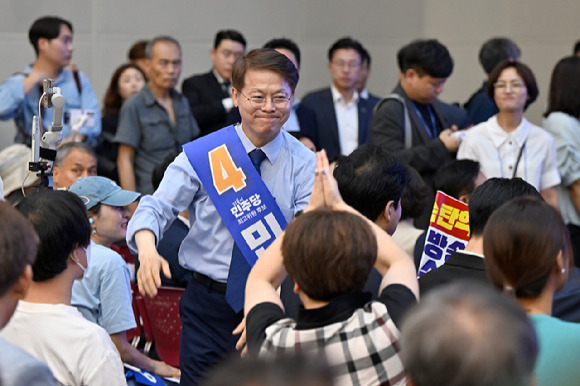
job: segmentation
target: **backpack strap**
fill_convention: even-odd
[[[392,93],[384,97],[377,105],[375,109],[385,101],[388,100],[395,100],[399,101],[402,105],[404,114],[404,135],[405,149],[410,149],[412,146],[412,140],[411,123],[409,114],[405,99],[400,95],[396,93]]]

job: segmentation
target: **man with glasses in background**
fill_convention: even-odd
[[[210,57],[213,63],[213,68],[210,72],[189,77],[182,83],[182,92],[188,100],[193,114],[200,127],[202,137],[226,126],[240,122],[240,115],[232,100],[232,70],[234,62],[245,53],[246,41],[243,35],[235,30],[221,30],[216,34],[213,48],[210,52]]]
[[[161,283],[160,274],[170,276],[169,265],[156,251],[156,243],[180,212],[187,209],[192,227],[180,246],[179,263],[191,272],[189,283],[180,303],[182,327],[180,353],[181,383],[187,385],[196,384],[209,368],[235,348],[237,337],[231,333],[242,322],[245,281],[252,265],[263,251],[282,231],[286,223],[308,204],[314,181],[315,155],[282,128],[290,113],[298,76],[297,68],[286,56],[270,49],[256,49],[234,63],[232,98],[240,113],[242,123],[227,127],[185,145],[184,150],[168,168],[156,192],[142,199],[128,227],[127,240],[131,249],[139,252],[140,268],[138,272],[139,291],[149,296],[155,296]]]
[[[338,39],[328,50],[328,68],[333,81],[330,87],[310,93],[304,97],[302,104],[314,112],[316,116],[316,125],[312,128],[313,132],[304,132],[315,144],[317,149],[326,149],[329,160],[338,155],[347,155],[360,145],[368,142],[370,126],[375,100],[360,98],[356,88],[358,83],[364,50],[359,42],[349,37]]]

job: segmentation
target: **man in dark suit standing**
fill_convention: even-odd
[[[419,172],[427,185],[432,189],[434,172],[441,166],[454,158],[459,145],[459,139],[454,132],[459,128],[466,128],[470,123],[465,111],[459,108],[442,102],[437,99],[453,69],[453,61],[446,47],[436,40],[417,40],[401,48],[397,55],[399,70],[399,83],[390,95],[380,101],[372,118],[370,143],[381,146],[400,155],[408,164]],[[429,221],[430,209],[435,198],[432,192],[423,215],[415,224],[418,228],[427,228]]]
[[[200,136],[206,135],[226,126],[240,122],[240,116],[238,110],[234,105],[231,95],[232,91],[231,77],[233,65],[237,58],[245,54],[246,40],[240,32],[233,30],[221,30],[216,35],[213,48],[210,52],[210,56],[213,63],[213,68],[210,72],[193,76],[183,81],[182,92],[189,102],[191,110],[201,130]]]
[[[304,97],[302,104],[314,112],[316,117],[316,121],[311,132],[304,132],[315,144],[317,149],[325,149],[329,158],[342,154],[348,156],[357,146],[368,142],[370,125],[373,109],[378,99],[371,96],[367,99],[360,98],[356,88],[360,73],[364,50],[361,44],[352,38],[346,37],[338,40],[330,48],[328,54],[328,68],[333,81],[330,87],[310,93]]]

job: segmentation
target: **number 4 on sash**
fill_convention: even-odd
[[[214,186],[219,195],[220,195],[232,188],[237,192],[246,187],[246,176],[242,169],[237,167],[234,163],[232,158],[225,144],[211,150],[208,154],[209,160]]]

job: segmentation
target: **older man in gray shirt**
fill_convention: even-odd
[[[147,55],[150,61],[149,80],[147,85],[139,92],[127,100],[121,110],[119,124],[115,140],[119,145],[117,164],[121,186],[127,190],[137,191],[143,194],[152,194],[154,190],[151,181],[151,175],[155,166],[163,161],[165,157],[199,135],[199,128],[190,110],[187,100],[174,89],[181,72],[181,49],[179,43],[171,37],[162,36],[151,40],[147,48]]]

